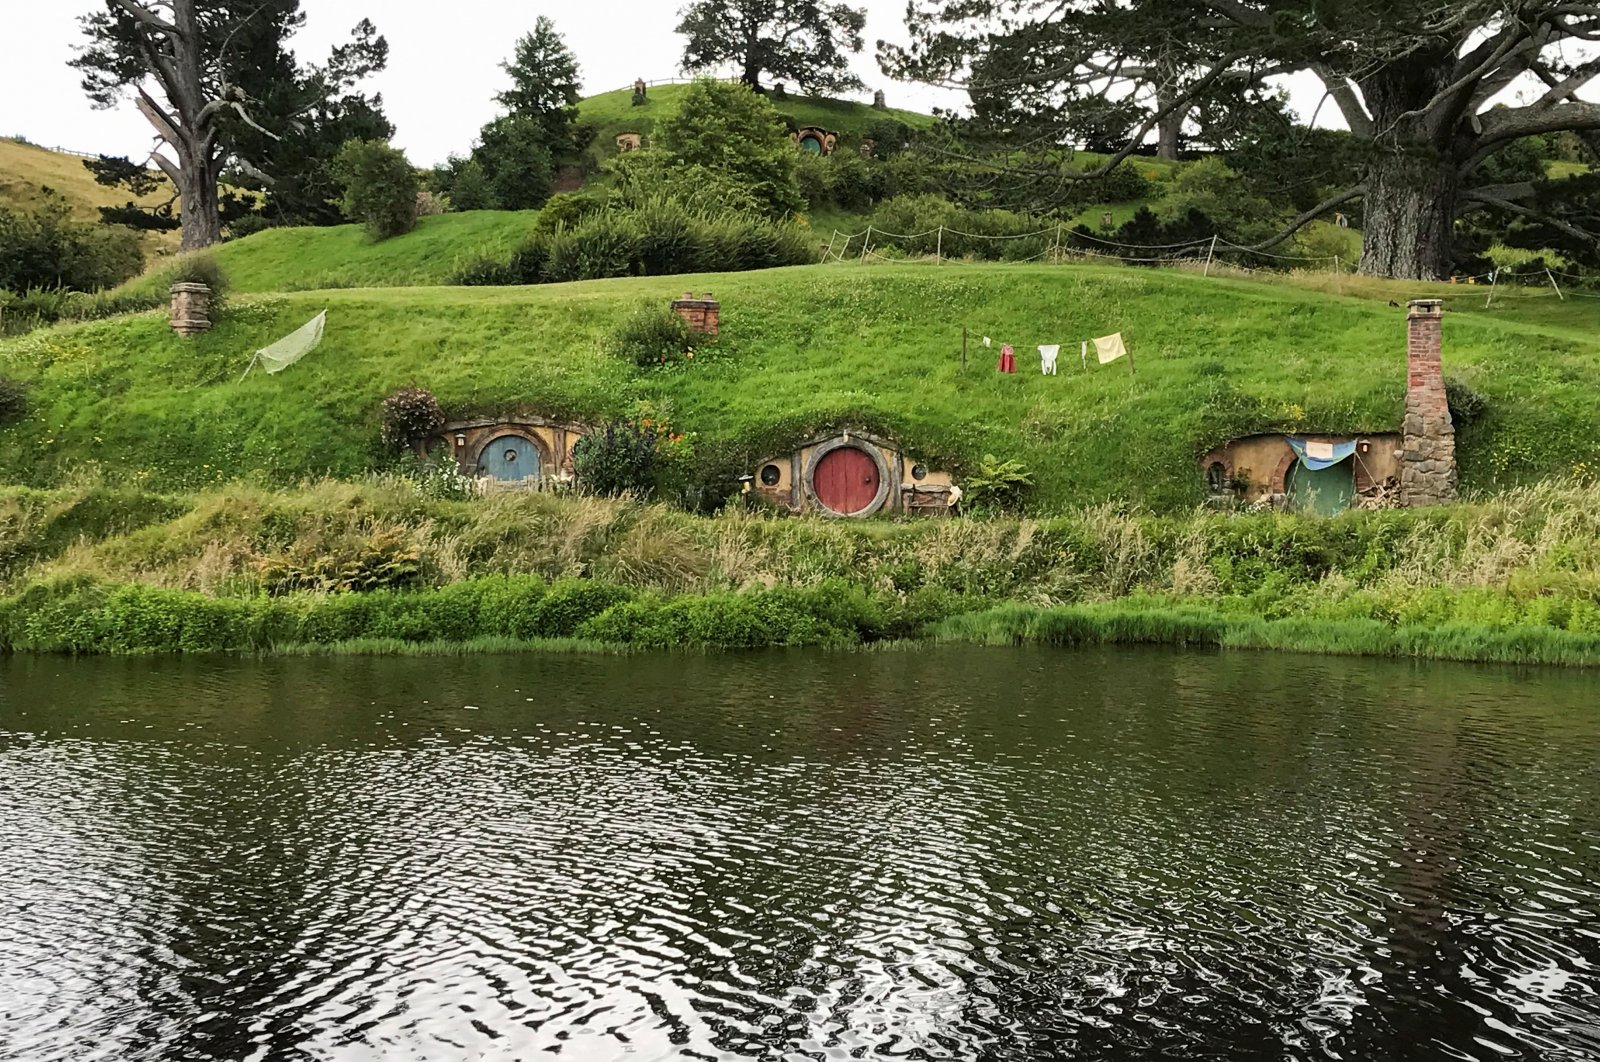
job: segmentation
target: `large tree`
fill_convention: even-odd
[[[960,5],[914,0],[907,12],[913,43],[905,49],[880,44],[880,58],[890,73],[970,88],[980,98],[1011,99],[1017,112],[1055,125],[1057,143],[1073,140],[1085,119],[1123,121],[1127,144],[1108,170],[1178,114],[1230,102],[1275,76],[1305,71],[1316,76],[1364,149],[1359,178],[1295,220],[1280,237],[1344,204],[1364,200],[1366,239],[1360,270],[1371,275],[1433,280],[1450,274],[1455,222],[1474,211],[1545,220],[1575,238],[1595,238],[1548,206],[1587,186],[1581,177],[1564,190],[1558,182],[1485,183],[1478,179],[1486,164],[1524,137],[1569,129],[1590,136],[1600,129],[1600,106],[1577,96],[1600,72],[1600,58],[1574,58],[1585,41],[1600,40],[1600,5],[1559,0],[1075,0],[964,0]],[[1534,90],[1510,105],[1504,97],[1519,85]],[[1102,170],[1068,177],[1090,180]],[[1130,105],[1147,96],[1155,106]]]
[[[341,186],[333,173],[333,161],[349,141],[388,141],[395,131],[384,113],[382,96],[361,91],[362,83],[387,67],[388,44],[368,19],[356,24],[347,43],[335,46],[324,64],[298,62],[284,37],[271,37],[266,26],[258,45],[262,59],[254,65],[254,74],[242,72],[244,88],[257,102],[257,129],[234,120],[226,131],[235,157],[249,164],[240,173],[227,175],[230,182],[264,193],[263,213],[275,223],[294,225],[334,225],[344,220],[337,204]]]
[[[221,239],[218,181],[230,166],[269,186],[273,178],[256,163],[272,154],[259,145],[278,142],[302,129],[301,115],[287,115],[299,103],[300,77],[284,44],[304,21],[297,0],[103,0],[102,8],[81,19],[88,42],[72,64],[82,72],[84,89],[96,104],[109,108],[131,93],[139,110],[155,129],[157,146],[150,157],[175,185],[181,198],[182,246],[186,251],[206,247]],[[355,50],[370,56],[359,39]]]
[[[795,83],[808,92],[860,89],[863,82],[848,69],[848,55],[861,52],[866,10],[818,0],[697,0],[683,10],[677,32],[687,37],[683,66],[689,71],[710,72],[730,65],[739,68],[742,82],[759,92],[763,75]]]

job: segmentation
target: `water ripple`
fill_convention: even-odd
[[[1599,681],[1589,676],[1363,662],[1134,652],[942,651],[936,654],[784,654],[715,658],[139,662],[0,659],[0,1059],[571,1059],[1592,1058],[1600,1055],[1600,799],[1590,767],[1600,749]]]

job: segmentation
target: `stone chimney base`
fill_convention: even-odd
[[[1421,300],[1410,303],[1408,350],[1408,386],[1403,435],[1403,452],[1401,474],[1401,503],[1407,507],[1421,507],[1453,503],[1457,498],[1457,468],[1455,434],[1442,371],[1442,303],[1437,300]]]
[[[207,285],[189,282],[174,284],[171,290],[171,309],[170,322],[173,329],[179,336],[187,338],[209,331],[212,327],[209,313],[212,291]]]

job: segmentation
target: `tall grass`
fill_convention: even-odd
[[[1331,521],[1268,514],[1150,517],[1106,508],[1050,519],[857,524],[734,513],[707,519],[632,500],[509,494],[471,501],[438,501],[404,479],[385,477],[358,483],[323,481],[284,491],[238,485],[197,495],[157,495],[91,481],[60,491],[0,490],[0,622],[12,647],[75,651],[228,648],[377,639],[414,643],[571,637],[644,648],[857,644],[926,636],[985,642],[1063,644],[1127,642],[1589,665],[1600,630],[1600,485],[1568,481],[1515,490],[1493,500],[1439,510],[1357,513]],[[331,570],[378,593],[293,594]]]

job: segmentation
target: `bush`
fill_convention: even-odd
[[[163,296],[172,285],[179,283],[197,283],[206,285],[215,297],[219,297],[228,291],[229,279],[212,254],[204,251],[199,251],[177,257],[169,264],[154,272],[152,276],[156,278],[155,283]]]
[[[466,263],[453,274],[452,283],[463,285],[539,284],[640,275],[661,276],[700,272],[734,272],[814,263],[818,257],[809,231],[801,226],[748,215],[712,215],[694,212],[676,200],[661,198],[638,208],[589,213],[578,224],[532,235],[509,260],[482,259]]]
[[[589,493],[605,496],[618,496],[630,493],[645,497],[654,493],[658,474],[665,462],[667,446],[673,438],[666,426],[648,419],[619,419],[611,422],[600,431],[579,440],[574,447],[574,470],[581,487]]]
[[[616,355],[642,367],[675,362],[692,356],[694,337],[687,325],[676,313],[653,304],[647,304],[640,307],[613,332],[610,338],[610,346]]]
[[[797,213],[803,205],[795,180],[796,151],[781,118],[767,100],[744,85],[700,79],[684,93],[679,112],[660,126],[656,142],[674,164],[700,166],[726,175],[752,195],[764,213],[775,218]]]
[[[970,507],[976,509],[1010,509],[1019,505],[1026,493],[1034,485],[1025,464],[1014,460],[1001,460],[994,455],[986,453],[975,471],[964,480],[964,491]]]
[[[428,390],[413,386],[398,390],[384,400],[382,408],[382,427],[381,432],[383,444],[393,452],[416,448],[431,435],[442,429],[446,421],[436,397]]]
[[[1448,407],[1454,424],[1458,429],[1469,426],[1481,419],[1488,412],[1490,404],[1488,399],[1480,392],[1458,378],[1452,377],[1446,379],[1446,390]]]
[[[417,197],[420,187],[419,176],[401,151],[382,141],[372,140],[357,140],[346,143],[334,161],[333,170],[344,189],[341,207],[348,218],[364,224],[373,239],[381,240],[405,234],[415,228],[417,217]]]
[[[74,219],[66,202],[52,193],[31,211],[23,212],[0,205],[0,290],[20,293],[36,288],[71,290],[89,292],[110,288],[138,274],[144,263],[138,235],[125,227],[90,224]]]
[[[4,376],[0,376],[0,428],[23,418],[28,411],[28,397],[26,388],[22,383]]]

